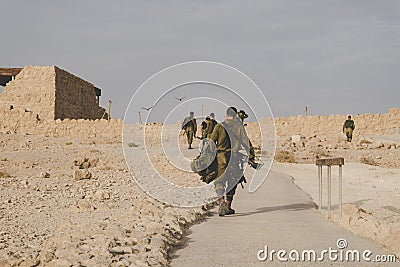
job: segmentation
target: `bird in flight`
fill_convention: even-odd
[[[153,106],[151,106],[147,108],[146,107],[142,107],[142,109],[149,111],[151,109],[152,109]]]
[[[176,97],[174,98],[180,101],[182,101],[185,97],[180,98]]]

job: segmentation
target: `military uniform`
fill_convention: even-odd
[[[224,122],[216,125],[210,137],[216,143],[217,153],[217,164],[218,166],[217,177],[214,183],[216,192],[218,197],[222,199],[226,191],[226,199],[228,203],[231,203],[234,195],[236,191],[237,185],[243,177],[242,162],[242,155],[239,151],[243,145],[248,155],[251,152],[250,143],[245,130],[241,122],[234,119],[226,119]]]
[[[190,116],[188,117],[186,117],[183,123],[181,128],[185,131],[187,137],[188,145],[189,143],[189,148],[191,148],[191,145],[193,141],[193,138],[197,131],[197,124],[196,119]]]
[[[203,137],[208,138],[210,138],[211,134],[213,131],[216,125],[218,124],[216,120],[215,119],[211,119],[206,121],[206,128],[204,129],[204,133]]]
[[[351,142],[352,140],[352,134],[355,128],[355,126],[354,121],[349,118],[349,119],[346,120],[343,126],[343,131],[346,135],[347,139],[347,141]]]

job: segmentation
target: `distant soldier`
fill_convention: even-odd
[[[206,132],[208,124],[210,120],[210,118],[208,115],[205,120],[205,122],[204,120],[201,124],[201,129],[202,135],[201,139],[207,138],[206,137],[207,132],[206,134]]]
[[[197,131],[197,123],[195,118],[194,117],[194,112],[190,112],[190,116],[185,118],[182,124],[181,129],[185,131],[187,137],[188,145],[189,145],[188,149],[193,149],[192,146],[193,138],[195,135]]]
[[[210,119],[206,120],[207,125],[204,131],[204,133],[203,137],[208,138],[210,138],[210,136],[213,131],[215,126],[218,124],[216,120],[215,121],[215,117],[214,113],[211,113],[209,117],[206,117]]]
[[[352,141],[352,134],[355,128],[355,125],[353,120],[352,120],[350,115],[349,115],[347,120],[344,122],[343,129],[343,133],[345,133],[347,137],[347,141],[350,142]]]
[[[246,154],[250,154],[250,143],[243,125],[237,117],[237,111],[233,106],[227,109],[225,121],[216,125],[210,137],[216,143],[217,153],[217,177],[214,183],[216,192],[218,197],[219,206],[219,215],[222,216],[233,214],[235,213],[231,206],[238,183],[240,183],[243,178],[243,171],[241,168],[243,156],[239,151],[242,147],[246,150]],[[224,196],[226,193],[226,202]]]

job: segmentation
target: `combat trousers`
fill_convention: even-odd
[[[193,141],[194,131],[194,130],[189,128],[189,129],[184,130],[186,131],[186,132],[188,144],[191,145]]]
[[[352,140],[352,136],[353,130],[352,128],[345,128],[345,132],[347,139],[347,141],[351,141]]]
[[[243,173],[240,167],[241,156],[233,154],[231,160],[231,152],[217,152],[217,160],[218,168],[217,177],[214,183],[215,189],[218,197],[223,197],[226,192],[226,201],[232,201],[234,194],[235,196],[237,186]],[[228,164],[231,162],[233,164]]]

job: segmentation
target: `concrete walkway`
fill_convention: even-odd
[[[171,263],[172,267],[188,266],[192,267],[201,266],[338,266],[397,266],[398,263],[382,263],[372,262],[368,263],[362,260],[358,262],[331,261],[328,254],[325,254],[325,260],[321,262],[300,261],[296,262],[289,259],[289,252],[296,249],[300,254],[300,260],[303,250],[315,250],[318,258],[322,250],[331,248],[338,251],[337,242],[340,238],[345,238],[348,244],[347,248],[339,251],[359,250],[361,259],[364,250],[370,250],[374,253],[369,258],[374,259],[377,254],[385,255],[392,254],[381,246],[369,240],[356,235],[327,220],[316,211],[315,205],[306,194],[293,183],[291,177],[277,172],[271,172],[268,178],[257,192],[250,194],[246,190],[239,188],[233,207],[237,212],[234,216],[219,217],[214,209],[213,214],[207,221],[192,227],[183,248],[175,252]],[[258,261],[257,253],[268,245],[268,251],[275,250],[287,250],[285,257],[290,261],[284,262],[278,261],[276,253],[272,262],[268,257],[266,261]],[[294,251],[291,256],[295,257]]]

